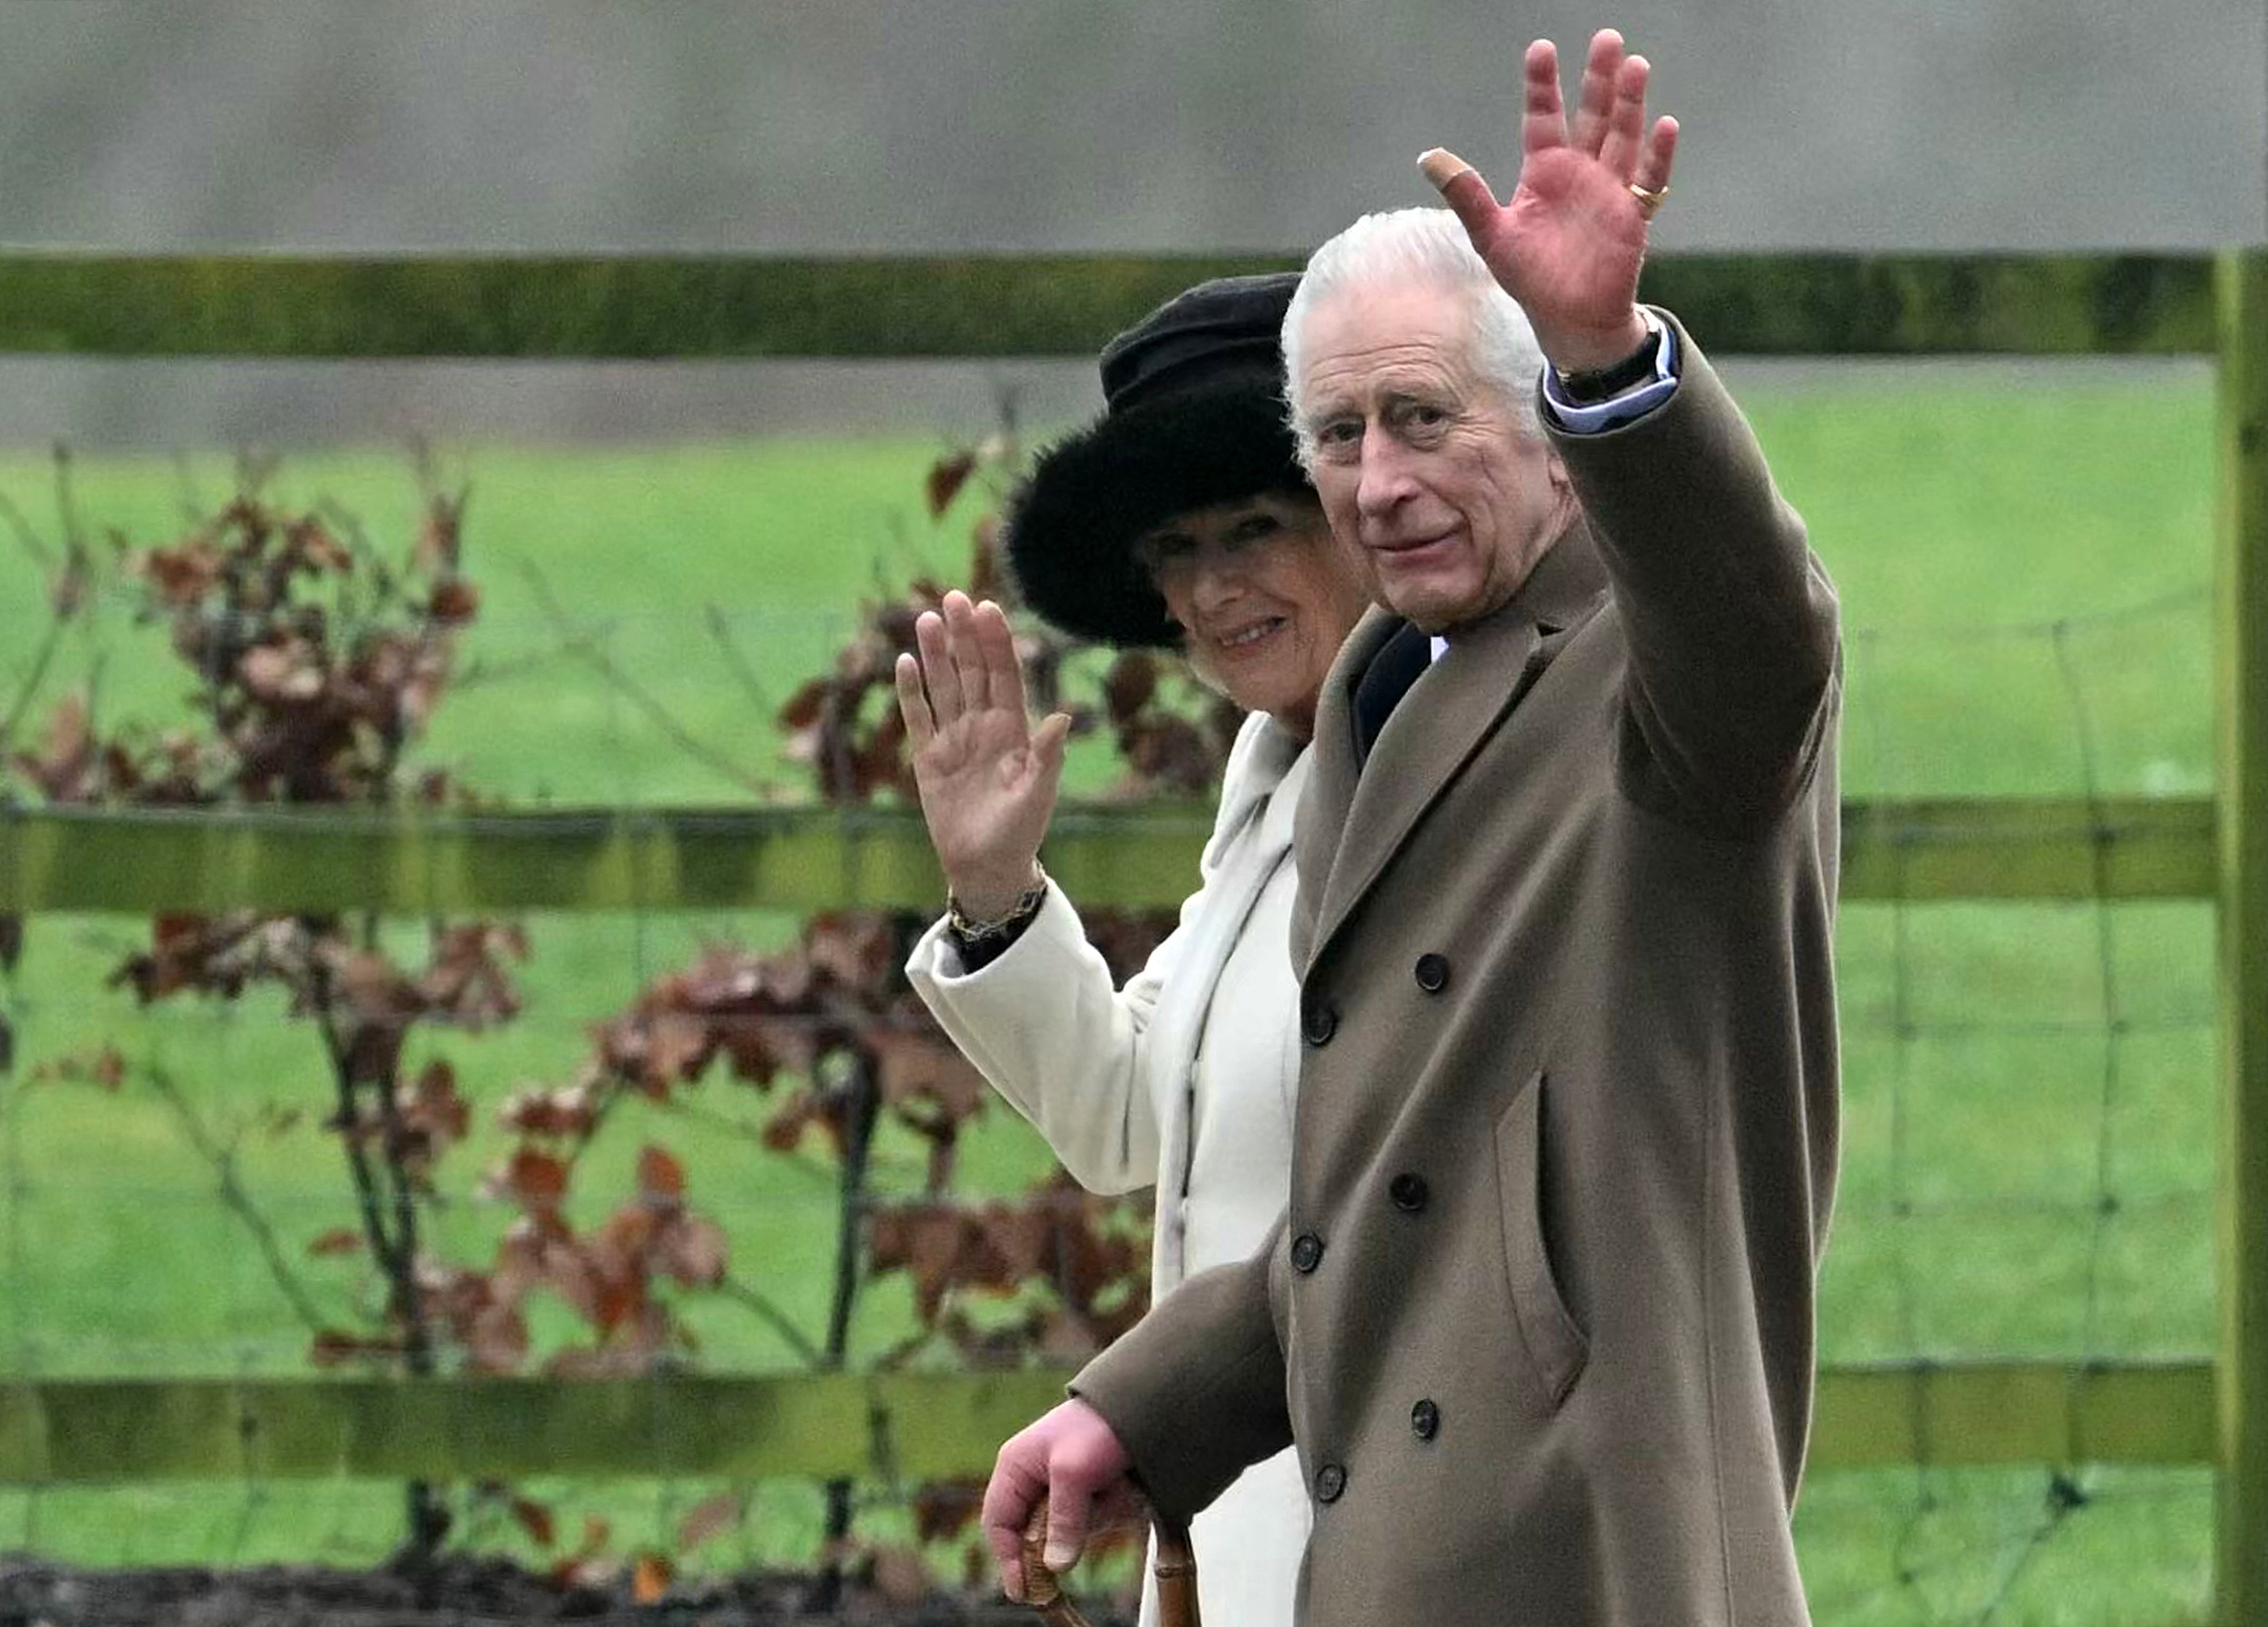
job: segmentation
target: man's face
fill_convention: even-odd
[[[1565,470],[1544,440],[1527,431],[1513,404],[1472,367],[1469,299],[1426,286],[1371,284],[1347,291],[1306,317],[1302,421],[1315,451],[1312,475],[1334,533],[1359,550],[1375,598],[1429,632],[1449,630],[1496,609],[1509,599],[1575,512]]]

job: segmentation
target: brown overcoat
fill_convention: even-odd
[[[1295,1439],[1315,1505],[1300,1618],[1310,1627],[1784,1627],[1808,1620],[1788,1528],[1810,1422],[1815,1271],[1830,1209],[1837,1134],[1837,1057],[1830,949],[1838,843],[1835,748],[1841,684],[1835,596],[1735,406],[1681,329],[1682,382],[1668,403],[1617,431],[1555,437],[1586,512],[1502,609],[1462,629],[1393,710],[1364,761],[1350,696],[1401,623],[1380,612],[1360,624],[1327,681],[1296,849],[1300,900],[1292,934],[1306,1036],[1286,1226],[1255,1260],[1193,1278],[1073,1384],[1116,1428],[1158,1505],[1186,1517],[1248,1463]]]

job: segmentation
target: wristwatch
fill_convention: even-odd
[[[1035,879],[1002,917],[982,920],[970,918],[950,890],[947,894],[947,927],[964,946],[1012,934],[1038,912],[1050,881],[1042,865],[1034,860]]]
[[[1558,373],[1559,382],[1572,402],[1584,406],[1597,405],[1656,377],[1662,335],[1660,328],[1649,314],[1647,337],[1628,357],[1602,369]]]

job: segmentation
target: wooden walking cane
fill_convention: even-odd
[[[1154,1523],[1155,1557],[1153,1573],[1157,1582],[1160,1627],[1202,1627],[1197,1588],[1196,1563],[1187,1527],[1159,1518]],[[1084,1616],[1072,1605],[1042,1558],[1047,1528],[1048,1503],[1042,1496],[1027,1524],[1022,1540],[1026,1597],[1047,1627],[1091,1627]]]

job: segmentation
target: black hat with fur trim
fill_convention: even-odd
[[[1061,631],[1123,647],[1175,645],[1180,632],[1136,552],[1137,540],[1177,515],[1266,493],[1313,494],[1297,460],[1281,392],[1280,331],[1298,273],[1210,280],[1174,298],[1110,342],[1099,359],[1107,410],[1095,423],[1045,452],[1012,504],[1005,527],[1007,563],[1026,604]]]

